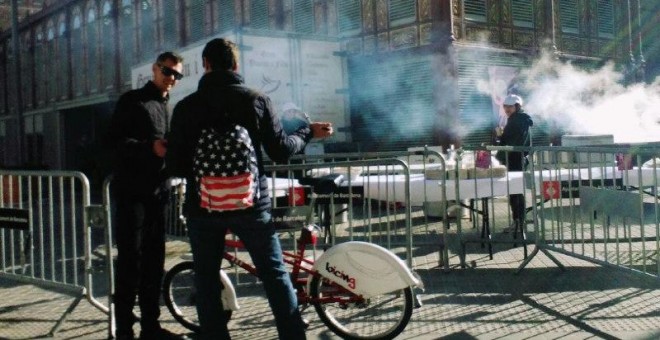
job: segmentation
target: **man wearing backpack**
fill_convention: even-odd
[[[175,108],[168,138],[167,167],[170,175],[188,179],[184,209],[187,218],[189,235],[194,259],[195,281],[198,296],[197,309],[200,322],[202,339],[230,339],[220,297],[221,288],[219,274],[226,230],[230,228],[244,243],[257,269],[275,318],[278,333],[281,339],[305,339],[304,323],[298,309],[296,296],[283,261],[278,237],[271,224],[269,188],[263,165],[263,149],[273,161],[281,162],[303,149],[310,139],[328,137],[333,133],[331,123],[311,123],[290,134],[285,133],[268,97],[243,85],[242,77],[237,73],[239,56],[238,48],[233,42],[223,39],[213,39],[204,48],[202,56],[205,73],[196,92],[183,99]],[[240,157],[243,152],[248,154],[246,161],[218,160],[227,157]],[[235,181],[247,184],[239,190],[232,185]],[[213,144],[220,146],[214,153]],[[255,166],[244,165],[253,161]]]

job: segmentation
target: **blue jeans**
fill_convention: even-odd
[[[220,281],[219,272],[224,251],[226,229],[230,227],[232,231],[244,243],[262,282],[274,317],[280,339],[305,339],[304,324],[298,308],[297,298],[291,282],[290,276],[284,264],[278,236],[271,224],[269,223],[271,216],[269,212],[255,212],[254,215],[223,217],[189,217],[188,222],[188,229],[194,261],[195,281],[197,292],[197,310],[201,328],[201,339],[230,339],[220,297]]]

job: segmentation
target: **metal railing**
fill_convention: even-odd
[[[85,175],[79,172],[63,171],[40,171],[0,170],[0,213],[0,275],[14,280],[47,287],[73,295],[75,298],[48,334],[54,335],[83,298],[87,299],[92,305],[104,312],[108,313],[108,308],[94,297],[95,283],[93,279],[94,267],[91,260],[96,256],[92,253],[93,242],[97,239],[92,234],[93,223],[103,222],[103,215],[99,218],[90,202],[90,191],[89,182]]]
[[[639,144],[630,146],[567,147],[536,147],[531,150],[536,156],[532,163],[534,176],[530,178],[537,189],[532,191],[533,200],[538,211],[537,240],[535,249],[530,257],[520,265],[521,271],[540,250],[559,265],[559,261],[550,255],[549,250],[603,265],[610,266],[660,278],[660,208],[658,194],[660,171],[660,146]]]
[[[445,163],[444,156],[436,151],[429,149],[414,151],[367,153],[351,153],[305,156],[295,156],[289,163],[266,166],[274,207],[289,206],[293,187],[299,186],[297,180],[303,176],[315,176],[331,173],[339,173],[344,175],[346,179],[341,196],[325,205],[326,211],[320,210],[318,214],[321,223],[326,225],[332,235],[338,235],[347,240],[361,240],[382,245],[388,248],[407,244],[409,239],[415,239],[415,245],[428,244],[439,247],[441,262],[448,270],[448,250],[445,246],[447,233],[439,223],[439,219],[446,220]],[[171,192],[166,231],[172,235],[184,235],[184,229],[178,217],[178,202],[182,197],[180,192]],[[441,171],[443,175],[432,181],[424,180],[429,171]],[[408,236],[410,221],[413,208],[416,220],[414,235]],[[414,191],[409,191],[412,184]]]

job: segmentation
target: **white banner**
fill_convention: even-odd
[[[340,48],[338,43],[305,40],[301,42],[301,81],[302,101],[299,106],[309,114],[312,119],[318,121],[331,121],[335,127],[344,127],[349,125],[345,112],[345,98],[343,94],[338,94],[336,90],[344,88],[343,67],[342,58],[334,54]]]
[[[350,123],[345,111],[346,102],[343,94],[337,94],[337,90],[344,88],[344,71],[342,58],[334,54],[340,50],[339,42],[306,40],[288,37],[268,37],[248,35],[242,35],[242,46],[239,72],[244,76],[246,85],[262,92],[270,97],[276,112],[280,113],[285,103],[293,103],[309,114],[313,121],[330,121],[337,127],[347,127]],[[174,107],[178,101],[197,90],[199,81],[204,73],[201,56],[204,44],[177,52],[184,58],[183,67],[184,78],[177,83],[170,93],[170,108]],[[153,78],[152,63],[135,66],[132,70],[132,87],[137,89]],[[346,139],[343,133],[333,139],[341,141]],[[239,41],[230,37],[234,42]]]

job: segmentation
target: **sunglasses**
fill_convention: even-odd
[[[175,76],[174,77],[176,81],[180,80],[183,78],[183,74],[182,74],[171,68],[167,67],[163,65],[158,65],[162,74],[167,77]]]

